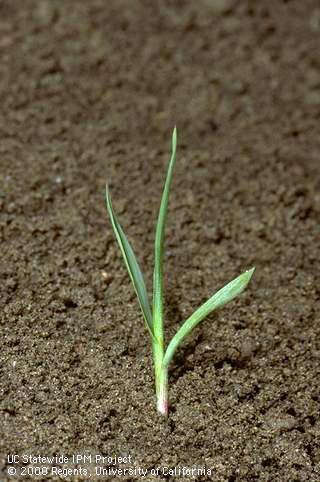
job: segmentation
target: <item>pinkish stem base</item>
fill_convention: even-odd
[[[157,408],[159,413],[166,417],[168,416],[168,375],[166,371],[162,370],[160,373],[159,381],[158,385],[157,402]]]

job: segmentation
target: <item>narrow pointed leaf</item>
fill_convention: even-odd
[[[163,262],[164,240],[164,236],[167,213],[169,196],[173,172],[176,158],[177,136],[177,131],[175,127],[172,136],[172,152],[168,167],[166,179],[160,205],[156,229],[155,244],[155,257],[153,293],[153,304],[154,326],[154,334],[159,339],[163,339]]]
[[[245,272],[230,282],[216,293],[193,313],[184,323],[172,339],[167,348],[163,363],[164,366],[168,366],[176,350],[187,335],[191,333],[194,328],[212,312],[222,307],[241,293],[247,286],[253,274],[255,268],[252,269]]]
[[[152,316],[147,293],[145,282],[140,268],[131,246],[123,231],[123,230],[116,217],[112,204],[109,189],[107,184],[106,189],[106,205],[111,221],[112,226],[118,243],[122,253],[125,263],[127,269],[137,295],[146,325],[152,337],[153,335]]]

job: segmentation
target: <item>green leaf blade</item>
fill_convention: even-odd
[[[168,165],[167,174],[164,187],[160,205],[156,228],[155,245],[155,259],[153,283],[153,305],[154,327],[154,332],[157,339],[162,340],[163,338],[163,263],[164,237],[165,227],[167,215],[169,196],[175,162],[176,160],[177,138],[177,130],[175,126],[172,136],[172,148],[171,157]]]
[[[131,246],[117,218],[113,208],[110,193],[108,186],[106,184],[106,205],[110,218],[114,233],[123,256],[126,267],[135,290],[146,325],[151,336],[154,337],[153,328],[152,314],[150,306],[145,283],[143,275]]]
[[[184,323],[172,339],[168,346],[164,359],[163,365],[168,366],[176,350],[185,338],[187,336],[192,332],[194,328],[212,312],[222,307],[244,291],[248,284],[254,272],[255,268],[252,268],[239,276],[230,282],[217,292],[195,311]]]

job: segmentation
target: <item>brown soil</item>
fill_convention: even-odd
[[[119,1],[3,0],[0,5],[0,24],[1,302],[1,428],[2,480],[8,480],[8,454],[50,455],[75,454],[131,455],[133,466],[150,470],[149,476],[113,476],[104,480],[267,481],[320,481],[320,342],[319,303],[320,134],[320,12],[318,0],[209,1]],[[246,293],[201,325],[181,348],[172,365],[170,376],[170,415],[166,421],[155,410],[150,343],[104,207],[104,184],[111,177],[115,209],[135,248],[149,283],[152,277],[154,227],[170,146],[171,131],[176,122],[179,134],[178,158],[171,196],[166,239],[166,331],[168,340],[191,311],[226,282],[253,265],[257,270]],[[152,467],[210,467],[213,475],[180,477],[176,475],[151,476]],[[21,480],[62,480],[57,476],[22,476],[20,463],[16,465]],[[75,474],[63,480],[90,480]],[[93,473],[91,480],[103,480]]]

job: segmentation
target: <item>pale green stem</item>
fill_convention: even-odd
[[[156,339],[153,343],[153,354],[154,366],[155,380],[156,394],[158,397],[158,391],[160,374],[164,355],[164,350],[163,343],[159,343]]]
[[[155,382],[157,405],[158,410],[162,415],[167,416],[168,412],[168,389],[167,370],[163,370],[164,346],[163,338],[160,340],[156,339],[153,343],[153,354],[154,364]]]

